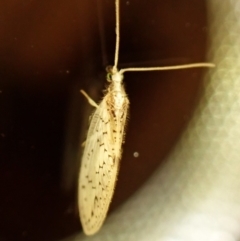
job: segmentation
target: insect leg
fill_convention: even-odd
[[[89,103],[91,105],[97,108],[98,108],[98,106],[95,101],[91,99],[91,98],[84,90],[80,90],[81,93],[85,96]]]

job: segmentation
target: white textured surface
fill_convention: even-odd
[[[86,237],[82,234],[68,239],[74,241],[87,240],[144,241],[148,240],[175,241],[193,241],[234,241],[239,239],[240,235],[240,17],[240,0],[235,0],[228,1],[213,0],[208,1],[209,13],[211,26],[212,46],[210,53],[210,60],[218,66],[210,71],[206,77],[202,99],[189,125],[175,149],[168,159],[165,166],[154,175],[144,187],[135,196],[109,217],[101,231],[93,237]]]

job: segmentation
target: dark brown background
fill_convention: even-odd
[[[105,66],[113,63],[115,40],[114,0],[41,0],[1,0],[0,5],[0,241],[25,240],[33,241],[44,240],[55,240],[65,237],[81,230],[78,218],[76,202],[76,184],[81,152],[81,144],[85,139],[88,117],[92,110],[79,92],[80,87],[84,89],[96,100],[100,100],[105,82]],[[117,207],[139,188],[162,162],[176,142],[187,123],[196,104],[204,69],[190,69],[178,71],[133,73],[125,73],[125,85],[131,104],[130,115],[119,177],[111,210]],[[165,1],[161,0],[130,0],[121,2],[121,20],[120,67],[134,67],[181,64],[204,61],[206,49],[207,25],[205,3],[200,0]],[[139,152],[139,158],[132,157],[135,151]]]

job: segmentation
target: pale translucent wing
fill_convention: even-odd
[[[81,222],[85,233],[89,235],[93,234],[99,230],[105,218],[112,198],[116,180],[120,157],[121,159],[121,149],[124,132],[124,128],[126,120],[128,105],[128,101],[126,96],[126,107],[122,111],[121,115],[117,115],[117,118],[108,102],[109,98],[109,94],[107,94],[94,113],[92,117],[88,133],[82,160],[79,181],[79,207]]]

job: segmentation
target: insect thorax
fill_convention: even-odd
[[[125,102],[128,102],[127,98],[122,82],[113,82],[109,85],[108,89],[108,93],[109,97],[107,101],[108,104],[110,105],[111,109],[115,111],[116,112],[122,111],[127,103]]]

